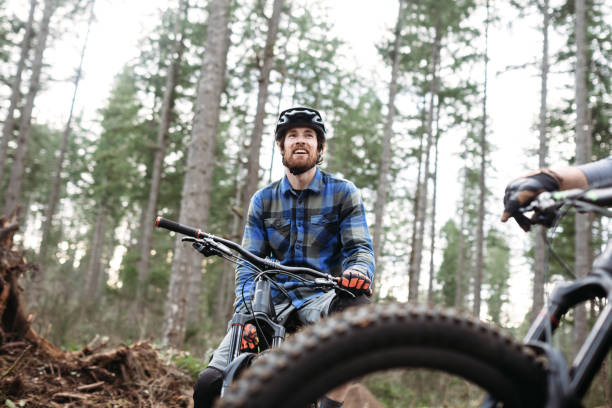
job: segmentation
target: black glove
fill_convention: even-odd
[[[364,294],[371,295],[371,289],[370,291],[371,282],[370,278],[364,274],[353,270],[347,269],[342,275],[338,280],[339,285],[343,288],[348,290],[356,295]]]
[[[501,222],[506,222],[510,217],[514,217],[521,228],[525,231],[529,231],[532,223],[529,219],[519,212],[519,208],[525,206],[530,202],[539,194],[545,191],[555,191],[559,190],[560,183],[559,178],[551,171],[547,169],[542,169],[537,173],[511,181],[506,188],[504,198],[504,211],[501,217]]]

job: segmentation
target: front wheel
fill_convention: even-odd
[[[231,388],[220,403],[221,407],[243,408],[272,407],[304,407],[337,386],[378,371],[399,368],[421,368],[437,370],[460,377],[480,387],[501,403],[496,406],[513,407],[542,407],[546,390],[545,371],[529,350],[495,327],[447,309],[433,309],[405,304],[376,304],[346,311],[305,329],[277,349],[255,362]]]

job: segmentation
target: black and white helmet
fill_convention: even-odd
[[[326,129],[320,113],[316,110],[308,107],[294,107],[281,112],[278,119],[275,131],[275,137],[277,141],[283,137],[287,130],[294,127],[303,126],[312,128],[324,142],[326,137]]]

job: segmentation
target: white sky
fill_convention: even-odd
[[[539,21],[513,18],[513,28],[498,25],[490,29],[489,99],[488,104],[490,133],[488,138],[495,148],[490,157],[496,172],[488,177],[487,184],[498,207],[495,214],[490,214],[488,222],[495,223],[506,183],[526,170],[537,166],[537,157],[526,155],[526,148],[536,148],[537,134],[533,127],[538,115],[539,79],[535,68],[498,74],[507,66],[518,65],[534,60],[540,52],[541,42],[539,33],[534,29]],[[155,23],[158,9],[172,6],[173,2],[158,0],[96,0],[96,19],[90,35],[84,68],[84,74],[78,94],[75,113],[83,116],[87,123],[97,119],[97,111],[105,105],[114,77],[126,63],[137,56],[137,42]],[[380,66],[375,46],[395,24],[398,6],[396,0],[363,1],[347,0],[328,0],[331,13],[337,16],[334,32],[349,43],[346,65],[354,64],[367,72],[376,71],[382,91],[388,82],[388,69]],[[73,87],[68,79],[77,66],[85,29],[84,25],[76,37],[74,28],[69,30],[53,43],[53,48],[44,56],[56,81],[40,93],[36,103],[36,116],[60,128],[65,124]],[[457,177],[460,164],[457,158],[460,136],[450,140],[445,140],[440,144],[439,197],[438,226],[453,216],[460,193]],[[496,226],[509,235],[515,258],[512,266],[513,276],[511,294],[511,321],[521,320],[528,306],[522,299],[530,299],[529,274],[520,255],[529,238],[510,224]],[[23,0],[8,0],[7,8],[24,17],[27,12]],[[550,105],[558,104],[559,93],[552,93]],[[510,19],[514,11],[504,11],[504,19]]]

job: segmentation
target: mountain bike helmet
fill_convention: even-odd
[[[289,129],[298,126],[303,126],[312,128],[322,140],[324,143],[326,136],[326,129],[320,113],[316,110],[308,107],[294,107],[281,112],[278,119],[275,131],[275,135],[276,141],[279,141]]]

